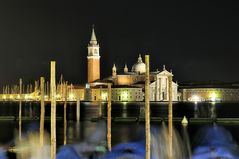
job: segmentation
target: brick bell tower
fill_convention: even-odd
[[[93,24],[92,29],[91,39],[88,45],[88,54],[87,58],[88,64],[88,83],[94,82],[96,80],[100,79],[100,63],[99,48],[100,48],[98,43],[97,42],[97,41],[94,29],[94,25]]]

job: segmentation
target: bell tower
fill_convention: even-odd
[[[88,45],[88,54],[87,58],[88,68],[88,83],[94,82],[96,80],[100,79],[100,61],[99,48],[100,48],[98,43],[96,37],[94,29],[94,25],[93,24],[92,29],[91,39]]]

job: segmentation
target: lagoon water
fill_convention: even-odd
[[[174,117],[181,117],[186,116],[189,118],[229,118],[235,118],[239,117],[239,103],[187,103],[179,102],[173,104],[174,110]],[[67,116],[68,120],[67,131],[67,143],[70,144],[84,141],[90,133],[91,134],[95,129],[98,122],[91,122],[91,119],[98,117],[98,103],[81,102],[81,122],[79,123],[75,122],[75,117],[76,111],[75,107],[76,103],[68,103]],[[134,122],[128,123],[120,123],[112,122],[112,144],[115,145],[119,143],[134,141],[138,139],[137,133],[144,127],[144,123],[138,123]],[[143,101],[135,103],[133,102],[128,103],[124,102],[125,103],[112,103],[112,117],[140,117],[140,110],[144,105]],[[6,145],[11,144],[17,133],[18,127],[18,121],[0,120],[0,145]],[[25,131],[31,122],[38,122],[37,117],[39,117],[39,103],[33,102],[27,102],[23,104],[23,116],[36,120],[23,120],[23,131]],[[13,117],[18,115],[18,103],[1,102],[0,105],[0,116],[11,116]],[[151,117],[167,117],[167,103],[161,103],[151,103]],[[187,128],[192,147],[197,146],[194,144],[196,132],[206,124],[189,124]],[[221,125],[231,132],[234,140],[239,144],[239,125],[226,124],[228,125]],[[63,120],[57,120],[57,143],[58,147],[63,145]],[[57,108],[57,117],[63,117],[63,103],[58,103]],[[183,127],[179,123],[174,125],[182,137],[183,135]],[[50,116],[50,104],[46,104],[46,116]],[[49,133],[50,127],[50,122],[46,120],[45,127]],[[152,122],[153,127],[160,127],[162,124],[158,122]],[[106,116],[106,102],[103,105],[103,116]],[[14,158],[14,154],[11,154],[10,158]],[[211,125],[210,123],[205,125]]]

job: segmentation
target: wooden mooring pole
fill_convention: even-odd
[[[67,98],[68,94],[67,87],[67,81],[64,86],[64,145],[67,144]]]
[[[99,118],[103,117],[102,116],[102,86],[100,86],[100,91],[99,104]]]
[[[51,99],[51,159],[55,159],[56,157],[56,87],[55,70],[56,63],[55,61],[51,61],[51,72],[50,76],[51,78],[50,85],[50,89],[51,95],[50,93]]]
[[[173,111],[172,96],[172,75],[171,73],[168,77],[168,92],[169,98],[168,113],[168,134],[169,132],[168,136],[169,154],[169,159],[172,159],[173,157]]]
[[[107,100],[108,98],[107,109],[107,142],[108,150],[111,151],[111,83],[108,83],[108,96]]]
[[[76,118],[77,122],[80,122],[80,99],[79,95],[76,94],[76,101],[77,99],[76,106]]]
[[[145,75],[145,123],[146,139],[146,154],[145,158],[148,159],[150,159],[150,102],[149,104],[150,100],[150,85],[149,87],[150,81],[150,77],[149,73],[150,69],[149,68],[150,66],[149,57],[150,59],[149,55],[145,55],[146,72]]]
[[[20,96],[19,101],[19,140],[21,143],[22,136],[21,131],[22,133],[22,80],[20,77],[19,82],[19,98]]]
[[[45,102],[44,104],[45,92],[44,94],[45,90],[44,85],[45,85],[45,81],[44,77],[41,77],[40,80],[40,102],[41,106],[40,110],[41,108],[40,117],[40,146],[42,147],[44,143],[44,128],[45,112]]]

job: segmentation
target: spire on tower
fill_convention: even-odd
[[[94,23],[92,26],[92,32],[91,37],[90,44],[97,44],[97,41],[94,29]]]

